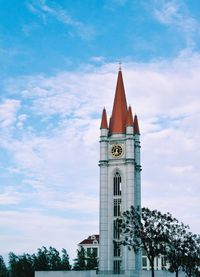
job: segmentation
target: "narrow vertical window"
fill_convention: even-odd
[[[91,248],[93,249],[93,253],[96,258],[98,255],[97,250],[99,249],[95,248]]]
[[[147,267],[147,257],[142,257],[142,265],[143,269],[146,269]]]
[[[121,270],[121,261],[119,260],[115,260],[113,264],[114,274],[120,274]]]
[[[120,172],[116,172],[114,175],[113,184],[113,193],[116,197],[116,195],[121,195],[121,177],[119,173]]]
[[[115,242],[114,245],[114,254],[113,252],[114,256],[115,257],[120,257],[121,253],[121,251],[120,244],[117,242]]]
[[[121,199],[114,199],[114,207],[113,205],[114,209],[114,216],[120,216],[121,214]]]
[[[88,257],[91,253],[91,248],[87,248],[87,255]]]
[[[119,224],[118,220],[114,220],[113,225],[113,232],[114,234],[113,235],[114,239],[119,239],[120,237],[120,231]]]

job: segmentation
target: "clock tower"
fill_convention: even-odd
[[[137,271],[141,269],[141,258],[140,254],[135,255],[133,251],[129,251],[127,247],[120,245],[119,241],[120,237],[118,222],[117,220],[123,211],[129,210],[132,205],[136,207],[141,206],[141,187],[140,174],[141,170],[140,159],[140,135],[137,115],[133,118],[131,106],[127,107],[127,103],[126,98],[121,68],[119,68],[115,95],[112,113],[109,124],[107,122],[107,117],[105,107],[103,110],[101,123],[100,148],[100,159],[99,163],[100,169],[100,246],[99,269],[99,275],[123,274],[123,276],[133,276]]]

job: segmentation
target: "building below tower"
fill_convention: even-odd
[[[99,235],[92,235],[90,236],[89,236],[78,244],[78,248],[82,247],[85,249],[86,257],[87,259],[92,252],[95,253],[96,256],[99,261]],[[166,260],[166,259],[163,255],[159,255],[161,256],[156,257],[154,261],[154,269],[157,270],[167,270],[169,266],[169,265]],[[151,270],[151,268],[149,260],[145,252],[145,251],[142,250],[142,270]]]
[[[84,248],[86,255],[86,257],[89,257],[92,252],[98,259],[99,257],[99,235],[92,235],[90,236],[79,243],[78,246],[79,250],[82,246]]]

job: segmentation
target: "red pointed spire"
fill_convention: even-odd
[[[108,129],[107,118],[106,110],[104,107],[102,114],[101,126],[99,127],[102,129]]]
[[[139,127],[137,115],[135,115],[134,118],[134,134],[136,134],[140,135]]]
[[[126,126],[133,126],[134,125],[132,111],[131,107],[130,105],[127,113]]]
[[[115,95],[113,108],[109,128],[109,134],[120,133],[125,133],[126,129],[126,125],[127,109],[127,105],[124,87],[122,73],[121,68],[119,68],[117,83]]]

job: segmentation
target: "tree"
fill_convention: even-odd
[[[8,277],[8,270],[5,264],[4,260],[2,256],[0,256],[0,276],[3,277]]]
[[[163,214],[156,210],[151,210],[147,208],[137,209],[132,206],[129,210],[124,212],[119,220],[120,230],[121,233],[120,238],[121,244],[127,245],[129,250],[133,250],[136,254],[142,247],[146,253],[150,263],[151,267],[152,277],[154,277],[154,260],[156,256],[162,255],[166,253],[166,245],[168,240],[169,230],[175,219],[169,213]]]
[[[48,250],[44,245],[43,247],[38,249],[38,251],[36,255],[34,255],[34,262],[35,270],[44,270],[42,271],[51,270],[70,270],[71,268],[71,266],[69,262],[69,257],[66,250],[64,249],[62,249],[62,258],[60,255],[59,251],[55,249],[56,248],[50,246]]]
[[[19,259],[19,269],[21,273],[20,277],[25,277],[29,276],[30,277],[34,277],[34,269],[33,256],[29,254],[24,254],[18,257]]]
[[[66,250],[66,249],[63,248],[62,251],[62,258],[61,262],[62,266],[62,270],[71,270],[71,266],[69,260],[69,256]]]
[[[10,277],[34,277],[34,272],[35,270],[39,271],[56,270],[70,270],[71,268],[69,261],[69,257],[66,250],[62,248],[62,258],[60,257],[60,253],[55,248],[51,247],[47,248],[43,246],[42,248],[39,248],[37,253],[32,255],[28,254],[24,254],[18,256],[13,253],[9,253],[9,267]],[[1,274],[1,264],[3,265],[3,263],[1,263],[1,256],[0,257],[0,272]],[[0,274],[0,276],[0,277],[4,277],[5,276]],[[6,274],[5,277],[7,277]]]
[[[200,237],[195,234],[189,233],[189,226],[184,225],[183,223],[179,223],[178,220],[174,219],[173,224],[171,224],[169,231],[167,246],[166,257],[169,263],[169,271],[176,273],[176,277],[178,277],[178,273],[180,269],[184,270],[188,277],[194,276],[198,276],[199,272],[200,260]]]
[[[62,266],[61,258],[60,255],[59,251],[58,251],[54,248],[53,247],[49,247],[48,254],[48,259],[49,269],[52,270],[61,270]]]
[[[163,214],[156,210],[151,210],[147,208],[143,208],[141,210],[131,207],[130,211],[124,212],[119,222],[121,234],[120,240],[122,244],[127,245],[130,250],[132,249],[137,253],[141,247],[145,250],[151,266],[152,276],[154,276],[154,259],[160,255],[165,255],[169,263],[169,270],[175,273],[177,277],[180,269],[184,270],[188,277],[196,276],[200,276],[200,236],[193,234],[187,230],[190,228],[182,223],[179,223],[175,217],[174,219],[170,213]]]
[[[43,247],[38,249],[38,251],[36,255],[34,255],[34,262],[35,270],[37,271],[41,271],[50,270],[49,261],[48,252],[47,248],[43,246]]]
[[[10,252],[9,255],[9,269],[11,277],[16,277],[20,276],[20,275],[19,262],[18,264],[19,260],[18,257],[12,252]]]
[[[32,256],[28,254],[24,254],[20,256],[18,256],[11,252],[10,254],[9,252],[9,262],[10,276],[13,277],[25,277],[29,276],[30,277],[34,277],[34,267],[33,256]]]
[[[88,270],[92,270],[97,269],[98,265],[97,255],[96,254],[94,251],[91,251],[87,257],[87,263],[86,267]]]
[[[174,219],[173,222],[170,227],[169,232],[168,238],[167,245],[166,257],[169,263],[169,271],[171,272],[175,272],[176,276],[177,277],[178,277],[179,270],[181,269],[183,265],[185,252],[185,248],[187,244],[186,239],[187,235],[187,231],[189,227],[183,224],[184,223],[179,223],[178,220]]]
[[[80,250],[77,250],[77,259],[76,257],[74,267],[73,269],[76,270],[84,270],[88,269],[86,267],[86,256],[85,249],[81,246]]]
[[[195,276],[200,276],[200,236],[193,234],[190,232],[188,232],[185,237],[184,240],[184,251],[182,268],[186,273],[188,277]]]

